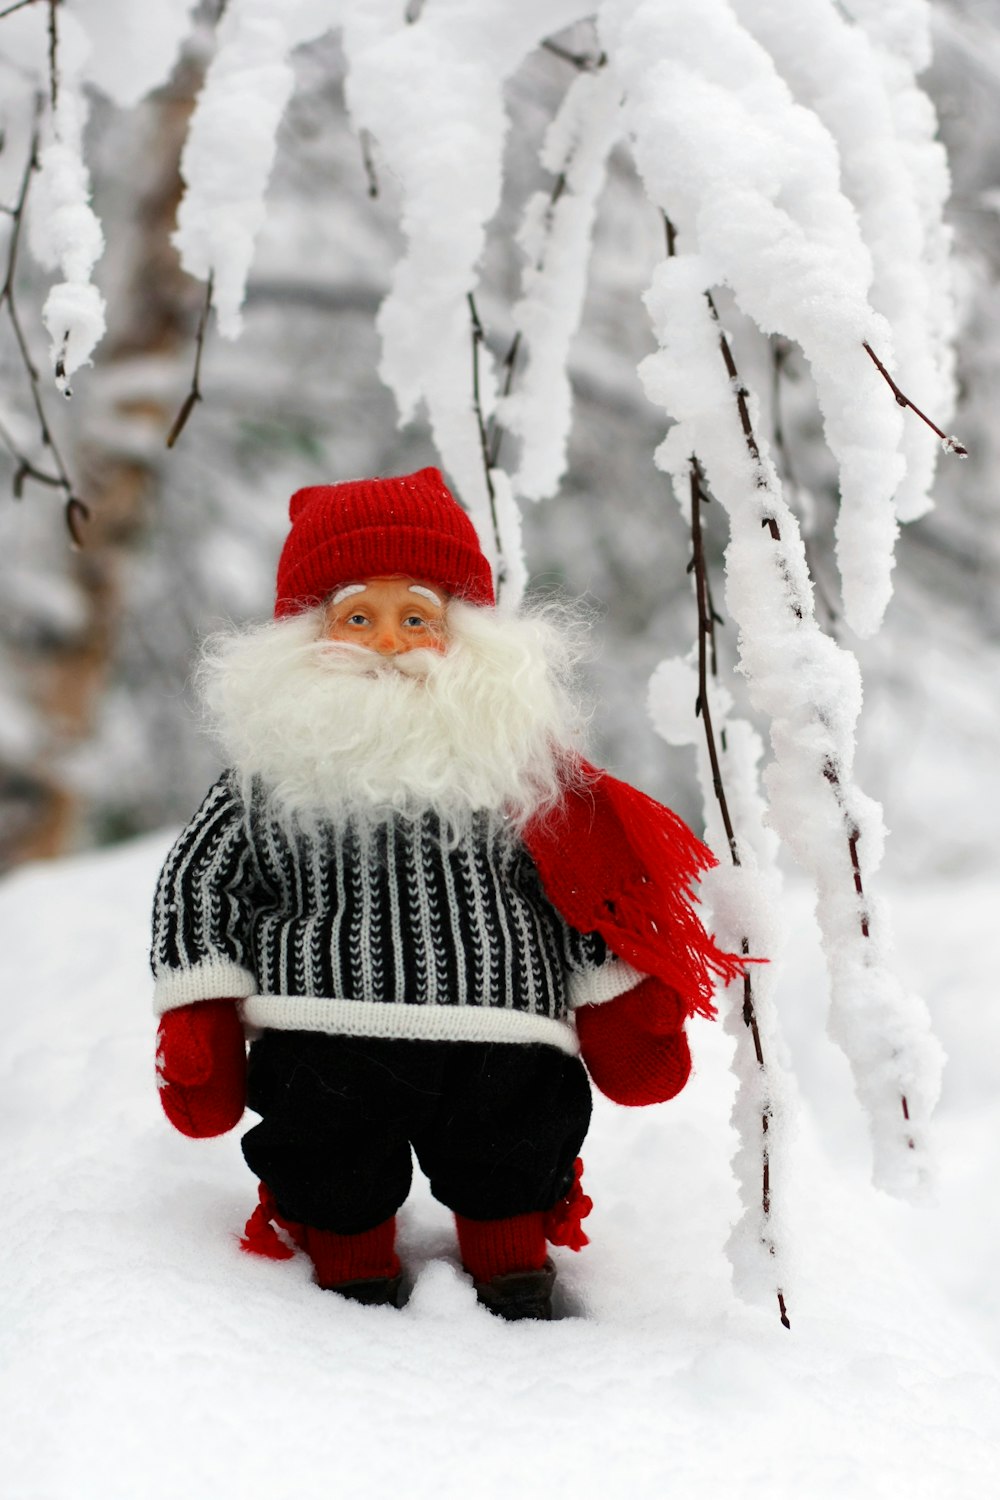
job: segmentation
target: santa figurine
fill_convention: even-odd
[[[646,1105],[676,1096],[691,1072],[685,1020],[711,1011],[713,987],[739,973],[741,960],[718,949],[695,915],[690,885],[714,858],[673,812],[589,764],[580,754],[581,711],[573,681],[579,637],[550,607],[509,614],[495,608],[492,575],[473,526],[435,468],[411,474],[301,489],[290,500],[291,529],[279,560],[275,620],[210,642],[201,665],[203,693],[229,765],[166,857],[155,899],[153,943],[159,1096],[169,1121],[188,1137],[213,1137],[237,1126],[247,1105],[261,1118],[242,1138],[243,1155],[261,1185],[243,1247],[276,1256],[307,1253],[319,1286],[360,1302],[401,1305],[403,1280],[395,1246],[396,1216],[410,1188],[413,1152],[436,1198],[453,1212],[461,1260],[484,1306],[505,1319],[551,1318],[554,1271],[547,1244],[586,1244],[579,1153],[591,1116],[590,1082],[620,1105]]]

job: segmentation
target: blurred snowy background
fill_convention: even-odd
[[[335,33],[292,52],[296,86],[283,121],[239,339],[228,343],[210,326],[200,381],[205,397],[172,453],[162,441],[189,387],[203,287],[180,271],[170,240],[179,193],[178,156],[210,51],[213,6],[206,6],[168,83],[127,110],[93,90],[86,151],[108,246],[93,275],[107,302],[109,331],[64,404],[48,385],[49,416],[78,489],[96,515],[85,551],[69,552],[58,495],[32,482],[0,509],[0,863],[101,844],[185,818],[215,769],[213,751],[199,733],[187,686],[195,641],[220,621],[268,614],[289,493],[301,484],[371,472],[400,472],[439,460],[422,419],[398,429],[394,401],[379,380],[375,317],[401,246],[392,176],[370,197],[365,164],[343,107],[343,61]],[[1000,149],[993,104],[1000,70],[1000,16],[991,0],[937,0],[933,7],[934,64],[925,76],[949,148],[960,318],[959,405],[952,424],[972,456],[939,464],[935,511],[903,529],[887,623],[876,640],[860,644],[838,620],[831,623],[860,655],[867,689],[859,745],[859,782],[886,803],[890,867],[902,876],[996,866],[988,803],[1000,716],[997,580],[1000,555],[993,489],[1000,439],[995,419],[1000,333],[995,287],[999,271]],[[566,475],[555,499],[525,506],[525,547],[533,585],[585,596],[597,612],[596,725],[598,757],[694,818],[698,804],[688,752],[667,750],[650,731],[643,707],[648,676],[664,654],[686,652],[695,634],[687,530],[652,455],[665,423],[641,390],[635,366],[655,346],[641,297],[663,252],[663,229],[622,147],[615,149],[599,206],[584,315],[569,364],[576,405]],[[543,135],[575,72],[562,57],[536,49],[513,76],[506,93],[510,116],[503,204],[490,228],[478,306],[490,343],[501,356],[508,347],[523,258],[514,239],[524,198],[553,184],[537,160]],[[793,350],[740,339],[740,320],[725,308],[743,372],[768,408],[777,357],[786,445],[799,485],[809,490],[809,553],[830,610],[840,613],[832,541],[838,477],[824,445],[809,374]],[[0,336],[0,416],[25,448],[38,427],[9,327]],[[39,316],[48,282],[22,245],[18,267],[18,309],[41,369],[51,367]],[[24,162],[23,79],[9,77],[1,201],[13,203]],[[561,38],[568,49],[595,53],[592,29],[580,26]],[[0,445],[0,492],[9,489],[18,464]],[[723,517],[708,512],[714,564],[724,544]],[[727,663],[735,654],[732,625],[719,638]]]

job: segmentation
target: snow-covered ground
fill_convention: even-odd
[[[0,940],[6,1001],[0,1082],[3,1127],[0,1490],[12,1500],[309,1499],[313,1497],[627,1496],[978,1500],[1000,1494],[1000,1303],[997,1295],[1000,1017],[993,994],[991,941],[1000,885],[919,887],[894,893],[902,971],[927,996],[949,1058],[938,1128],[941,1185],[938,1203],[914,1209],[888,1202],[867,1186],[868,1150],[844,1062],[823,1035],[825,988],[807,899],[792,893],[794,944],[779,998],[802,1101],[788,1194],[795,1234],[789,1332],[772,1309],[751,1308],[734,1299],[723,1245],[739,1209],[732,1171],[730,1043],[719,1025],[694,1024],[697,1075],[678,1101],[642,1112],[599,1106],[585,1152],[592,1245],[579,1256],[556,1250],[569,1315],[553,1325],[505,1325],[480,1309],[456,1261],[447,1213],[417,1188],[403,1216],[403,1252],[416,1285],[404,1311],[353,1306],[313,1287],[305,1261],[268,1262],[240,1254],[236,1239],[255,1196],[235,1137],[195,1144],[170,1132],[155,1098],[145,945],[152,883],[169,838],[161,835],[112,852],[21,871],[0,887]]]

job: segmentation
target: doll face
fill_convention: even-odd
[[[383,655],[396,655],[420,648],[444,652],[447,648],[447,595],[438,587],[424,580],[401,576],[384,576],[342,586],[334,591],[324,609],[321,639],[348,642]]]

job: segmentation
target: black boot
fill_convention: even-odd
[[[556,1272],[551,1260],[546,1260],[545,1266],[538,1270],[514,1271],[497,1275],[488,1281],[475,1283],[478,1301],[496,1315],[508,1321],[552,1319],[552,1296]]]
[[[403,1295],[402,1274],[391,1277],[379,1277],[351,1280],[325,1288],[341,1296],[365,1305],[387,1305],[399,1308],[403,1303]]]

